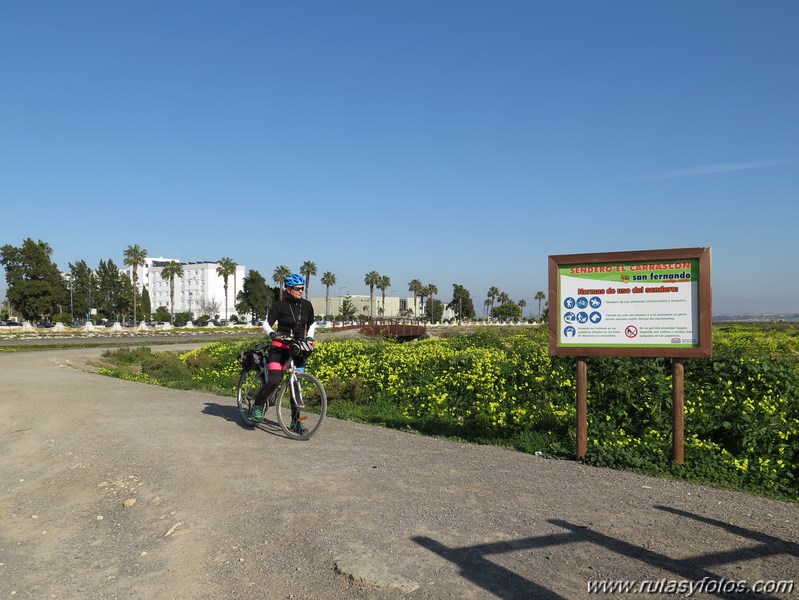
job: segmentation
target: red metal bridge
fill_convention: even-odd
[[[338,327],[334,327],[334,331],[349,330],[353,330],[357,329],[362,335],[371,336],[378,336],[394,338],[399,340],[408,341],[422,337],[426,335],[426,326],[420,322],[412,322],[387,319],[376,319],[363,323]]]

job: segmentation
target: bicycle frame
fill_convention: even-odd
[[[283,372],[281,384],[273,391],[272,398],[276,400],[277,396],[283,387],[288,386],[292,405],[298,408],[305,408],[300,387],[298,384],[297,372],[304,372],[304,367],[299,368],[295,365],[293,357],[290,356],[288,360],[283,366]],[[264,378],[268,371],[265,371]],[[288,373],[288,378],[285,377]]]

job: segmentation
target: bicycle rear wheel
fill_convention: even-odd
[[[277,391],[277,407],[278,423],[285,434],[292,439],[307,440],[319,430],[325,418],[327,409],[327,402],[325,390],[320,381],[312,375],[300,371],[296,375],[299,394],[296,403],[297,407],[292,406],[292,394],[289,389],[291,380],[286,379]]]
[[[261,386],[262,382],[261,371],[255,370],[246,370],[241,372],[237,388],[237,405],[243,421],[251,427],[255,426],[255,421],[251,418],[250,411],[252,405],[255,397]]]

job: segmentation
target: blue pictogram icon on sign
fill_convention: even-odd
[[[589,318],[590,322],[595,324],[599,323],[602,319],[602,315],[597,311],[593,311],[590,315]]]
[[[570,297],[568,297],[564,299],[564,307],[568,309],[571,309],[575,307],[575,302],[574,298]]]
[[[584,297],[579,297],[576,302],[577,307],[581,309],[585,309],[588,305],[588,299]]]
[[[582,311],[577,314],[577,322],[581,324],[583,324],[587,323],[589,319],[588,314],[584,311]]]
[[[574,322],[576,317],[574,313],[570,311],[564,314],[564,321],[568,323],[570,323]]]
[[[590,298],[589,303],[591,307],[596,309],[600,307],[602,303],[602,299],[598,296],[594,296]]]
[[[564,328],[564,337],[574,337],[576,334],[576,328],[570,325]]]

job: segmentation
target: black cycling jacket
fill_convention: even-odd
[[[302,338],[312,336],[313,329],[315,329],[315,316],[313,307],[310,301],[303,298],[298,300],[286,299],[275,302],[269,309],[266,321],[262,324],[265,332],[275,331],[280,335],[298,337]],[[272,329],[272,325],[277,322],[276,328]]]

